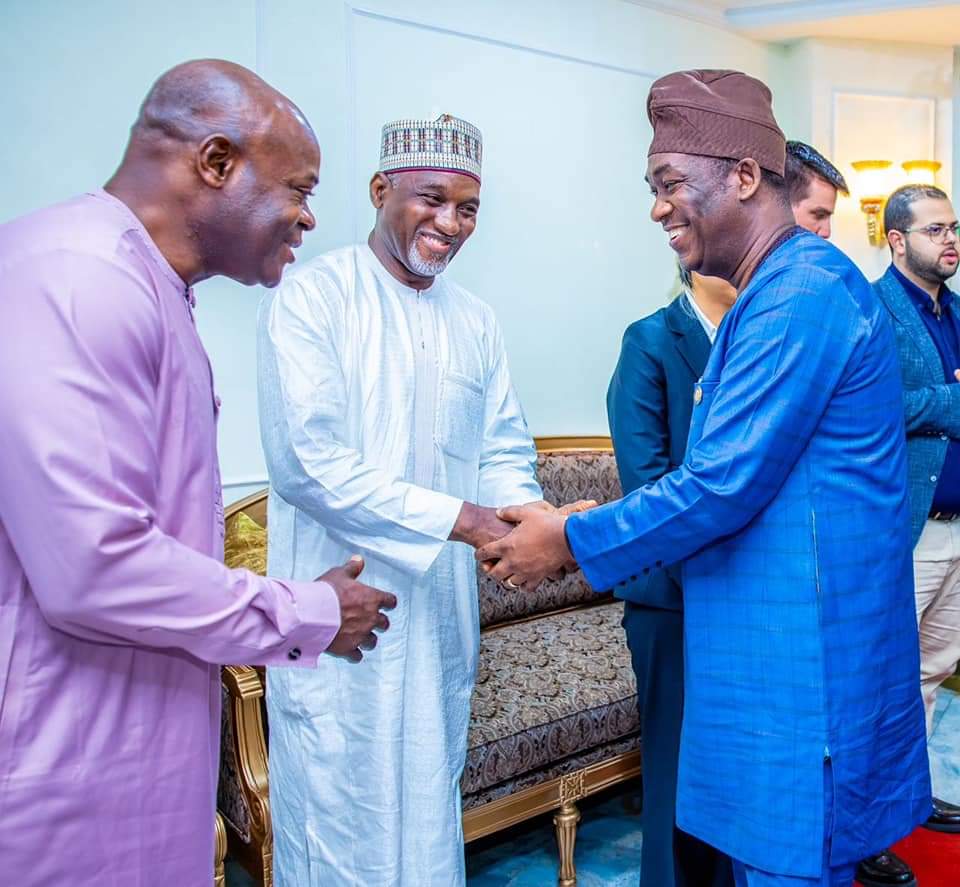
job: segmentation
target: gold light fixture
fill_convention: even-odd
[[[862,160],[853,162],[852,165],[857,174],[855,189],[860,199],[860,205],[867,218],[867,230],[869,242],[876,247],[884,243],[885,235],[882,222],[881,213],[887,196],[891,189],[891,174],[892,160]]]
[[[942,165],[940,162],[929,160],[909,160],[902,163],[902,167],[910,184],[928,185],[932,186],[936,184],[936,175]]]

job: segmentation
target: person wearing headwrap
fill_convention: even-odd
[[[677,797],[677,826],[733,857],[736,883],[750,887],[850,887],[857,861],[908,834],[932,809],[913,592],[901,384],[893,330],[877,297],[853,262],[828,242],[795,226],[783,177],[786,143],[772,113],[770,92],[763,83],[734,71],[687,71],[669,75],[653,83],[647,109],[654,131],[646,174],[654,196],[652,219],[662,225],[685,268],[729,280],[740,294],[721,325],[703,376],[693,389],[693,418],[683,465],[621,500],[572,516],[522,508],[501,509],[500,516],[519,525],[511,534],[477,551],[492,577],[531,588],[549,572],[580,567],[596,590],[617,588],[668,564],[683,561],[685,698]]]
[[[535,475],[536,452],[510,379],[501,331],[490,307],[450,280],[443,271],[475,230],[480,202],[481,142],[477,128],[446,114],[435,121],[401,120],[383,127],[380,164],[368,188],[377,218],[367,242],[328,252],[303,266],[262,302],[259,323],[259,396],[262,440],[271,482],[269,564],[272,575],[315,577],[329,558],[360,550],[366,557],[365,580],[395,593],[399,603],[379,647],[365,654],[363,668],[330,657],[291,681],[281,668],[269,672],[270,782],[277,887],[455,887],[465,881],[459,781],[465,761],[470,703],[479,652],[478,594],[472,549],[508,531],[491,506],[543,500]]]
[[[800,141],[787,141],[786,148],[785,177],[789,193],[791,206],[796,223],[819,236],[829,240],[831,233],[831,221],[835,211],[838,193],[849,195],[849,190],[846,181],[841,173],[831,162],[812,146]]]

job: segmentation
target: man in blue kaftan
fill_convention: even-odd
[[[677,808],[677,826],[732,856],[738,886],[850,887],[856,862],[896,841],[928,816],[931,806],[913,593],[901,385],[894,335],[879,300],[852,261],[829,243],[794,226],[783,181],[784,143],[764,85],[737,72],[695,71],[670,75],[654,83],[647,108],[655,132],[646,175],[654,194],[653,220],[662,223],[684,267],[731,281],[740,295],[721,325],[703,376],[691,393],[695,407],[685,460],[678,469],[620,501],[572,517],[507,508],[501,516],[520,524],[510,535],[477,551],[494,577],[528,589],[558,567],[581,567],[596,590],[610,589],[672,562],[683,562],[686,679]]]

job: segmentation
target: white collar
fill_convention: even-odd
[[[711,344],[713,344],[717,334],[718,326],[712,323],[702,310],[691,292],[687,291],[685,295],[694,313],[701,325]]]
[[[431,286],[423,290],[418,290],[404,285],[391,274],[372,250],[367,242],[360,242],[359,247],[359,254],[374,273],[386,287],[413,297],[421,296],[426,297],[434,296],[440,292],[438,285],[441,275],[436,275]]]

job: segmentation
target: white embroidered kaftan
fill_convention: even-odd
[[[464,500],[487,505],[519,504],[543,498],[534,476],[535,450],[509,377],[500,331],[490,307],[441,276],[420,294],[393,279],[366,244],[334,251],[297,270],[262,304],[260,320],[260,406],[263,441],[271,480],[269,570],[275,576],[313,578],[358,552],[367,558],[363,581],[398,595],[390,629],[360,665],[325,656],[316,670],[271,670],[268,680],[271,786],[277,887],[380,887],[454,887],[464,881],[459,782],[465,758],[470,699],[476,668],[479,634],[475,560],[470,546],[446,541]]]

